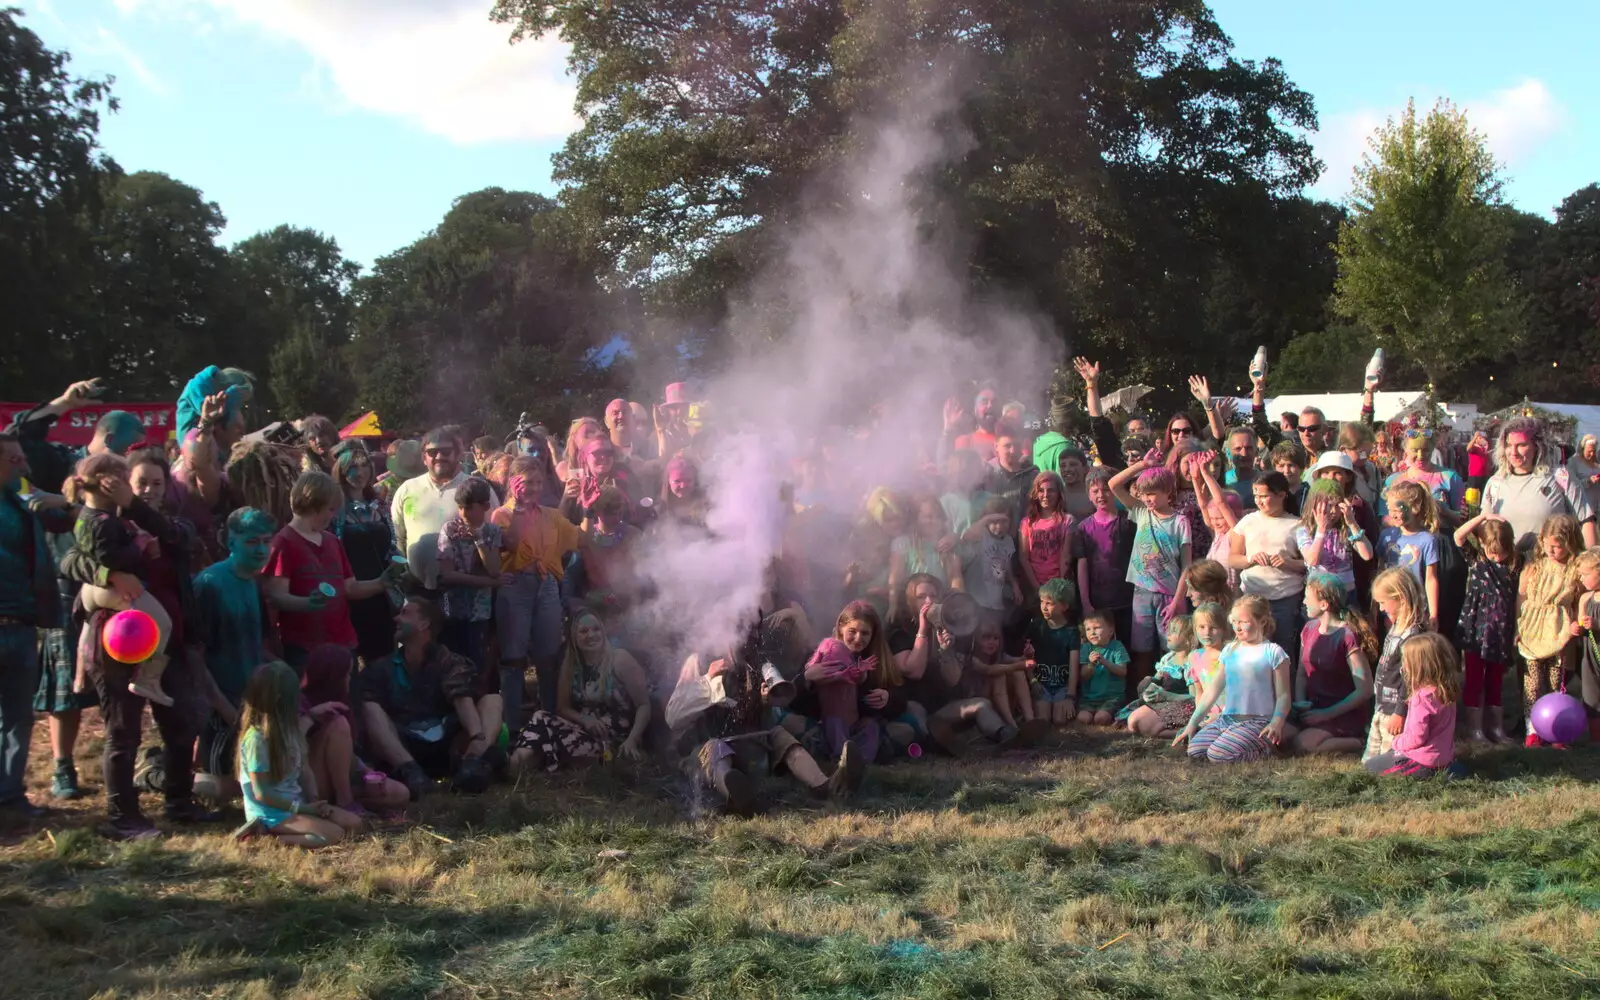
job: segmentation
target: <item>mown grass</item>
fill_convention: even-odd
[[[470,800],[439,798],[421,808],[419,822],[314,855],[192,834],[134,846],[112,845],[83,825],[23,836],[0,850],[0,994],[19,997],[268,996],[368,997],[1121,997],[1577,998],[1600,994],[1600,751],[1502,752],[1473,759],[1474,778],[1451,783],[1378,781],[1344,761],[1290,760],[1228,770],[1204,769],[1127,739],[1082,740],[1067,754],[955,763],[923,761],[874,772],[855,808],[818,807],[777,785],[775,808],[749,821],[692,814],[672,772],[600,770]]]

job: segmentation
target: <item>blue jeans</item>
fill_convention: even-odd
[[[563,614],[559,583],[554,576],[530,569],[516,574],[511,583],[500,588],[496,598],[496,626],[500,642],[501,670],[501,690],[507,724],[515,731],[520,728],[525,677],[522,666],[504,666],[510,661],[528,660],[537,672],[541,707],[554,712],[560,652],[563,644],[562,626]]]
[[[1275,625],[1273,641],[1287,653],[1291,665],[1297,666],[1299,660],[1300,634],[1305,622],[1303,596],[1298,593],[1291,596],[1269,601],[1270,613]]]
[[[32,626],[0,625],[0,804],[9,804],[24,799],[27,766],[34,718],[33,700],[39,684],[38,631]]]

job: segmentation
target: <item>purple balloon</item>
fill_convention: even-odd
[[[1531,719],[1534,730],[1539,737],[1548,743],[1570,744],[1581,738],[1587,729],[1587,714],[1584,704],[1576,698],[1562,692],[1554,692],[1541,697],[1535,702],[1531,714]]]

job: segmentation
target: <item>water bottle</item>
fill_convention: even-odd
[[[1249,374],[1252,381],[1263,378],[1267,375],[1268,366],[1267,351],[1265,345],[1260,345],[1251,362]]]
[[[1385,356],[1381,347],[1375,350],[1366,369],[1365,376],[1365,383],[1368,388],[1372,388],[1379,384],[1382,380],[1384,368]]]

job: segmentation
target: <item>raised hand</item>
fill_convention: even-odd
[[[1209,408],[1211,404],[1211,394],[1208,379],[1200,375],[1191,375],[1188,380],[1189,387],[1192,395],[1204,406]]]
[[[104,387],[99,377],[72,383],[52,404],[66,410],[73,409],[87,401],[99,397],[104,391]]]
[[[1101,369],[1098,362],[1092,362],[1082,356],[1073,358],[1073,366],[1078,375],[1082,378],[1086,385],[1092,386],[1097,384]]]

